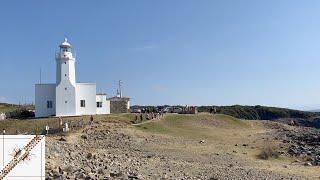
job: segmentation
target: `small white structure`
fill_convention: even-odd
[[[106,114],[110,114],[110,101],[107,100],[106,94],[96,94],[96,83],[76,83],[75,64],[76,61],[71,51],[71,46],[65,37],[64,42],[60,46],[60,52],[56,56],[56,84],[35,84],[35,117],[62,116],[78,116],[83,115]]]
[[[5,120],[6,118],[6,114],[5,113],[1,113],[0,111],[0,120]]]

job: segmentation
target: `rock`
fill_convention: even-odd
[[[90,173],[91,172],[91,168],[87,166],[82,169],[86,172],[84,173]]]
[[[128,175],[128,178],[131,179],[139,179],[138,176],[134,175]]]
[[[95,179],[95,175],[93,173],[89,173],[85,178],[87,180]]]
[[[60,176],[60,173],[56,170],[51,170],[52,177],[56,178]]]
[[[88,136],[84,134],[80,136],[82,137],[81,138],[86,140],[87,138],[88,140]]]
[[[153,153],[147,153],[146,157],[149,158],[151,158],[155,156]]]
[[[121,177],[123,174],[120,172],[112,172],[111,171],[110,176],[114,178],[117,177]]]
[[[307,162],[303,165],[307,166],[311,166],[313,165],[309,162]]]
[[[106,169],[102,168],[98,169],[98,174],[107,174]]]
[[[300,160],[296,159],[295,158],[294,162],[298,163],[302,162]]]
[[[88,153],[86,157],[87,159],[91,159],[93,156],[93,154],[92,153]]]
[[[64,137],[60,137],[59,141],[63,141],[63,142],[67,141]]]

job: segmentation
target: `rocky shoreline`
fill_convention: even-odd
[[[278,153],[297,158],[296,161],[299,162],[304,163],[305,166],[320,166],[320,130],[315,128],[306,127],[298,126],[291,126],[280,123],[272,124],[267,123],[268,128],[274,129],[273,135],[274,139],[282,142],[280,146],[281,151]]]

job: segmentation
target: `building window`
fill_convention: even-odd
[[[85,100],[80,100],[80,107],[85,107]]]
[[[64,102],[67,104],[67,101]]]
[[[102,102],[97,102],[97,108],[101,108],[102,106]]]
[[[64,89],[67,90],[67,88]]]
[[[47,108],[49,109],[53,108],[53,102],[51,101],[47,101]]]

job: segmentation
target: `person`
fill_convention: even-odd
[[[63,121],[61,117],[59,117],[59,129],[62,129],[63,123]]]
[[[295,123],[292,119],[289,124],[289,125],[294,126],[295,126]]]
[[[83,117],[80,122],[80,127],[83,128],[84,124],[84,122]]]
[[[140,113],[140,120],[143,121],[143,113]]]
[[[93,119],[94,120],[92,115],[91,114],[90,121],[90,125],[94,124],[93,123]]]

